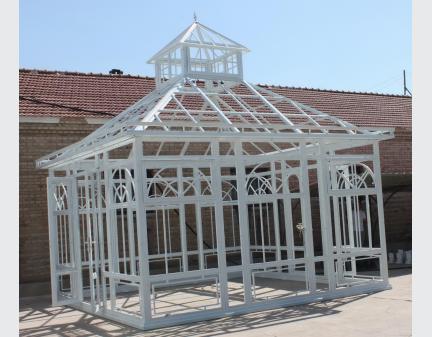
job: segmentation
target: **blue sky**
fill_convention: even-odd
[[[256,83],[343,90],[380,92],[401,94],[403,90],[402,70],[406,69],[408,86],[412,92],[411,82],[412,60],[411,1],[405,0],[320,1],[316,0],[297,1],[285,0],[200,1],[196,0],[167,1],[143,1],[79,0],[69,1],[47,0],[20,0],[20,67],[42,69],[105,73],[114,68],[118,68],[129,74],[154,76],[153,67],[145,61],[191,23],[195,11],[200,22],[246,46],[252,51],[245,56],[244,71],[246,80]]]

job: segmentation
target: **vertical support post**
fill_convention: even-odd
[[[324,270],[328,280],[329,291],[335,291],[335,278],[333,255],[333,239],[331,221],[331,217],[330,202],[328,193],[330,184],[329,179],[330,178],[329,171],[329,163],[326,157],[325,145],[322,143],[319,144],[318,170],[318,183],[319,195],[320,213],[321,227],[324,262]]]
[[[382,278],[385,283],[388,283],[388,270],[387,259],[386,238],[385,231],[384,210],[381,175],[381,169],[380,160],[379,143],[374,141],[373,147],[373,151],[374,155],[373,164],[375,185],[377,196],[378,219],[381,254],[380,259],[380,271]]]
[[[201,198],[201,183],[197,167],[194,167],[193,170],[194,182],[195,192],[198,200],[195,205],[196,228],[197,236],[198,259],[199,265],[199,271],[203,271],[205,266],[204,262],[203,245],[203,239],[201,209],[201,205],[199,201]]]
[[[71,247],[73,254],[73,263],[75,270],[76,278],[75,276],[74,281],[77,293],[77,297],[81,302],[83,299],[83,291],[82,272],[81,274],[82,266],[81,258],[80,241],[80,231],[78,209],[78,199],[77,184],[75,176],[70,176],[70,185],[71,189],[70,200],[70,215],[69,232],[70,238]]]
[[[94,261],[92,245],[94,240],[93,236],[92,227],[92,221],[90,213],[90,198],[89,187],[90,183],[88,179],[88,171],[85,171],[84,176],[84,187],[85,197],[86,219],[87,237],[83,237],[84,243],[87,241],[88,256],[89,268],[89,277],[90,287],[91,305],[92,309],[94,312],[96,307],[95,304],[96,299],[95,294],[95,289],[94,266]]]
[[[221,305],[222,309],[227,309],[229,304],[228,291],[227,272],[226,257],[225,244],[224,221],[222,199],[221,172],[219,163],[214,159],[211,164],[211,181],[212,191],[215,202],[215,212],[216,234],[217,245],[218,263],[219,279],[221,295]],[[211,154],[216,157],[219,156],[219,143],[216,141],[212,141],[211,146]]]
[[[306,277],[310,292],[313,293],[316,291],[316,279],[314,258],[313,235],[312,226],[311,207],[309,186],[308,165],[306,154],[306,150],[304,142],[300,142],[300,184],[301,206],[302,219],[304,227],[305,249],[306,270],[307,274]]]
[[[237,185],[238,207],[240,238],[242,265],[242,270],[244,293],[244,302],[247,304],[252,302],[252,293],[250,271],[250,240],[249,235],[248,212],[246,197],[247,193],[246,188],[246,179],[244,162],[240,160],[242,153],[242,143],[236,142],[234,145],[234,150],[236,167]]]
[[[130,261],[129,259],[130,267],[130,272],[132,275],[136,275],[136,254],[135,239],[135,234],[133,216],[133,212],[132,189],[132,176],[125,172],[126,188],[128,194],[127,205],[128,203],[127,214],[128,238],[129,253]],[[130,154],[133,156],[133,149]],[[129,171],[129,167],[124,170]]]
[[[98,215],[98,233],[99,241],[100,263],[100,283],[102,287],[102,298],[103,308],[106,308],[106,302],[107,296],[106,296],[105,261],[104,237],[102,203],[102,188],[101,175],[102,171],[100,168],[100,155],[96,155],[96,173],[97,177],[96,180],[98,195],[97,201]],[[106,220],[108,216],[105,210],[105,214]],[[105,185],[105,194],[106,192],[106,183]],[[105,201],[106,199],[106,193],[105,195]]]
[[[140,308],[143,319],[143,326],[151,320],[151,289],[149,265],[148,250],[147,223],[146,211],[144,207],[144,204],[147,193],[147,179],[146,168],[143,159],[143,148],[141,139],[135,139],[133,146],[134,158],[134,169],[135,175],[137,224],[139,264],[139,270],[141,279],[140,286]]]
[[[50,169],[49,178],[47,178],[47,199],[48,211],[49,233],[50,262],[51,286],[51,294],[52,304],[56,305],[58,301],[58,281],[56,271],[58,262],[58,255],[59,257],[57,240],[58,240],[58,229],[57,219],[53,212],[56,210],[53,193],[55,186],[52,180],[50,180],[54,175],[52,169]]]
[[[115,265],[117,264],[118,269],[117,259],[115,258],[116,252],[114,248],[113,240],[117,240],[116,233],[116,229],[114,232],[114,224],[116,225],[118,221],[114,221],[114,217],[113,214],[116,210],[113,210],[113,203],[112,178],[111,169],[108,164],[108,153],[104,153],[103,158],[104,176],[105,182],[106,204],[107,247],[108,249],[108,268],[109,272],[116,272],[117,270]],[[110,275],[109,280],[111,310],[115,310],[116,304],[116,285],[113,278]]]
[[[372,249],[372,237],[371,226],[370,207],[369,196],[365,196],[366,202],[366,209],[367,221],[368,239],[368,248],[371,249]]]
[[[94,248],[94,273],[93,278],[95,282],[96,290],[95,288],[96,294],[96,310],[100,309],[101,300],[100,279],[101,278],[100,273],[100,256],[99,243],[98,222],[98,218],[96,200],[96,170],[93,170],[91,174],[92,177],[90,185],[91,187],[90,191],[92,212],[92,220],[93,238],[93,242],[92,244]]]
[[[160,62],[155,62],[155,73],[156,83],[156,87],[159,87],[161,84],[161,79]]]
[[[288,177],[288,173],[286,169],[286,164],[285,160],[281,160],[281,164],[282,186],[284,195],[283,199],[284,211],[285,228],[287,251],[287,256],[288,260],[294,260],[295,256],[294,249],[293,222],[292,217],[292,211],[291,198],[287,196],[290,194]],[[295,268],[291,263],[288,268],[289,272],[294,272]]]
[[[343,281],[343,262],[341,256],[342,250],[341,227],[340,214],[339,197],[333,196],[333,210],[335,226],[336,251],[337,253],[337,278],[340,283],[344,282]],[[335,191],[338,187],[336,169],[334,165],[330,165],[331,175],[331,186]],[[335,155],[334,151],[330,151],[330,157],[334,157]]]
[[[243,68],[242,53],[240,52],[238,52],[236,53],[237,61],[238,74],[243,80]]]
[[[348,231],[349,243],[349,249],[351,253],[353,249],[355,249],[354,226],[354,222],[353,209],[352,207],[354,203],[351,195],[346,195],[345,199],[347,214]],[[345,183],[345,187],[347,190],[350,189],[349,175],[349,166],[345,166],[343,174],[346,176]],[[351,256],[351,275],[353,276],[357,274],[356,267],[356,260],[355,256]]]
[[[272,201],[273,207],[274,229],[275,236],[276,254],[276,259],[279,263],[281,260],[281,255],[280,234],[280,226],[279,222],[278,205],[276,194],[277,185],[276,182],[276,172],[275,174],[276,169],[274,160],[271,163],[271,178],[273,189],[273,203]]]
[[[188,74],[190,70],[189,63],[190,58],[189,53],[189,48],[185,46],[181,48],[181,56],[183,61],[182,66],[182,74],[184,74],[184,75]]]
[[[181,244],[182,258],[183,272],[187,272],[189,268],[188,267],[187,241],[186,230],[186,223],[185,216],[186,218],[185,209],[185,204],[180,202],[179,207],[179,214],[180,234]],[[183,197],[183,175],[181,167],[177,167],[177,174],[178,192],[181,197]]]

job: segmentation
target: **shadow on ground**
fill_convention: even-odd
[[[314,318],[322,316],[334,315],[340,312],[337,308],[348,303],[364,298],[369,295],[362,295],[324,302],[252,313],[228,318],[219,319],[191,324],[171,327],[145,332],[114,322],[103,319],[66,307],[50,307],[48,297],[33,303],[22,304],[20,308],[20,336],[92,336],[96,335],[107,336],[135,336],[139,335],[152,336],[174,336],[183,337],[204,336],[208,335],[215,336],[228,333],[243,331]]]
[[[314,318],[335,315],[341,312],[342,306],[370,296],[368,295],[361,295],[352,297],[337,299],[329,301],[253,313],[237,316],[159,329],[145,332],[111,321],[104,319],[67,307],[51,307],[49,296],[21,300],[20,307],[20,336],[110,336],[114,337],[133,336],[157,336],[166,337],[170,336],[183,337],[214,336],[272,326],[280,325],[291,322],[302,321]],[[389,271],[391,278],[411,274],[411,268],[396,268]]]

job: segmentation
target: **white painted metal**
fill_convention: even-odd
[[[157,74],[157,89],[79,142],[38,160],[38,168],[49,168],[48,195],[52,289],[53,304],[70,304],[82,310],[140,328],[147,329],[381,290],[389,287],[388,283],[382,193],[378,141],[393,138],[392,129],[361,128],[263,88],[244,82],[241,55],[248,49],[195,21],[191,26],[152,58]],[[373,147],[369,153],[338,154],[338,151],[368,145]],[[359,230],[360,212],[366,212],[365,236]],[[364,260],[379,261],[376,270],[365,270]],[[69,276],[71,286],[67,290],[60,275]],[[319,207],[320,222],[315,221],[312,208]],[[292,289],[293,282],[304,285],[304,290]],[[277,280],[278,288],[271,288],[269,279]],[[273,292],[285,293],[274,298],[268,295]],[[370,196],[376,196],[377,205],[372,204]],[[317,185],[319,197],[313,194]],[[378,220],[373,222],[373,209]]]

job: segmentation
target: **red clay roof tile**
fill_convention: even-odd
[[[128,75],[112,75],[100,74],[21,69],[19,73],[20,95],[19,110],[20,116],[62,117],[104,117],[108,118],[117,114],[153,90],[155,86],[154,78]],[[259,84],[260,86],[268,88],[275,92],[307,105],[345,120],[359,126],[378,126],[412,130],[412,98],[407,96],[325,90],[275,86]]]

